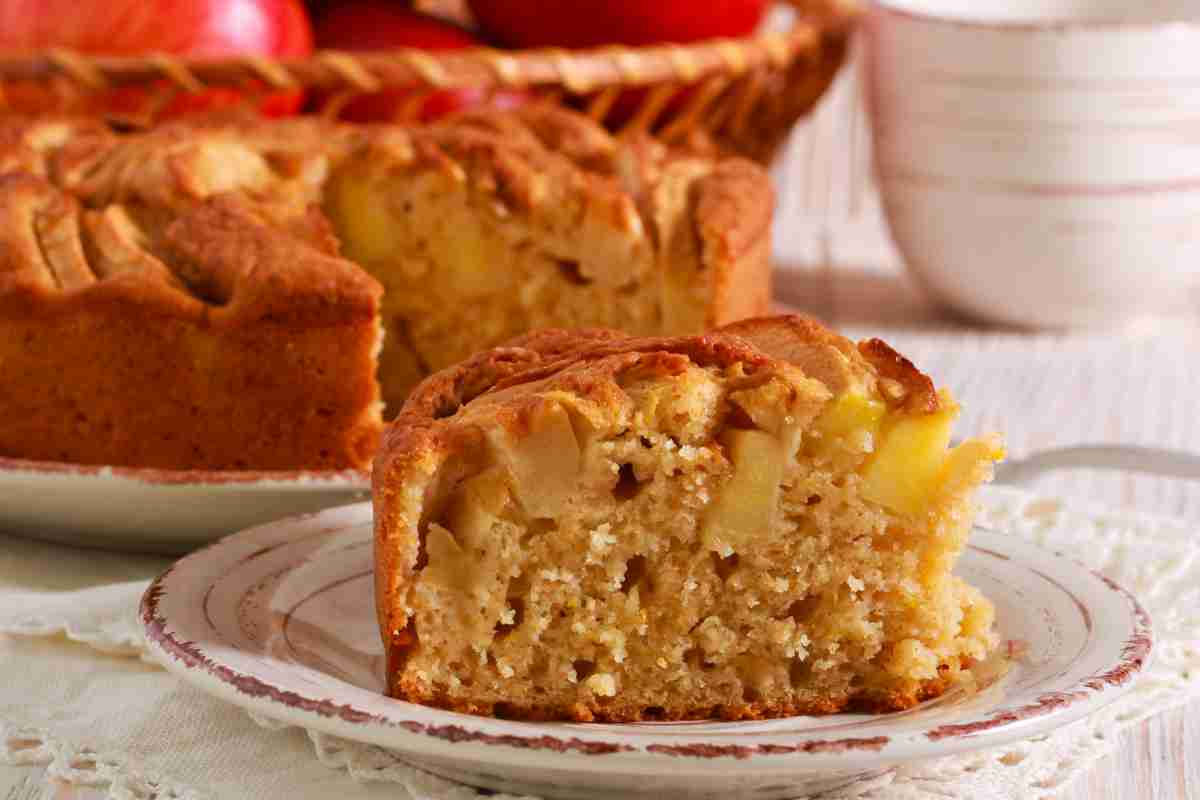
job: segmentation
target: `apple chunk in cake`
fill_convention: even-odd
[[[377,595],[392,696],[467,712],[521,718],[600,720],[757,718],[855,708],[898,710],[941,692],[996,644],[991,603],[950,573],[972,524],[971,492],[988,477],[1001,446],[989,437],[948,448],[955,401],[881,341],[853,344],[804,319],[784,317],[744,322],[698,338],[655,339],[549,332],[524,338],[430,378],[413,395],[387,436],[375,467]]]

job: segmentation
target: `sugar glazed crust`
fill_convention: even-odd
[[[307,119],[276,121],[230,117],[168,124],[148,131],[118,132],[93,121],[0,119],[0,174],[5,182],[0,283],[0,358],[12,376],[0,390],[0,456],[177,469],[318,469],[368,466],[382,425],[381,401],[395,411],[424,376],[524,331],[548,325],[618,325],[644,333],[691,331],[767,310],[771,192],[766,174],[747,162],[692,158],[655,146],[624,146],[579,114],[535,107],[515,113],[477,113],[431,127],[348,126]],[[478,253],[406,219],[402,206],[415,185],[454,190],[459,233],[467,222],[511,238],[481,238]],[[346,223],[371,214],[342,213],[346,186],[357,192],[383,174],[390,182],[382,198],[367,194],[367,212],[382,209],[381,225],[366,229]],[[596,253],[595,264],[556,254],[552,275],[530,274],[516,253],[558,253],[564,248]],[[452,272],[459,265],[483,271],[481,279]],[[501,299],[519,296],[529,303],[509,308]]]
[[[878,340],[856,345],[801,316],[752,319],[699,337],[631,338],[609,331],[544,331],[480,354],[419,385],[385,435],[374,469],[376,598],[392,696],[462,712],[515,718],[615,721],[711,718],[753,719],[854,709],[901,710],[946,690],[995,645],[990,603],[949,574],[970,523],[970,491],[988,476],[999,445],[983,439],[950,454],[918,509],[872,491],[871,444],[844,422],[874,412],[879,462],[906,424],[930,430],[953,416],[953,402],[916,368]],[[780,510],[795,501],[816,511],[778,511],[751,536],[746,526],[723,531],[713,518],[753,519],[765,505],[738,475],[793,449],[799,464],[785,469]],[[722,493],[746,494],[749,506]]]

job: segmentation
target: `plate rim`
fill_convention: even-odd
[[[286,518],[232,534],[175,562],[148,586],[138,610],[150,655],[170,672],[210,694],[255,713],[350,740],[447,760],[493,761],[500,750],[507,761],[545,767],[544,753],[551,752],[561,768],[587,772],[617,767],[634,773],[657,773],[672,764],[690,769],[716,772],[751,765],[757,773],[892,764],[980,749],[1028,738],[1073,722],[1112,702],[1131,688],[1154,648],[1150,616],[1134,595],[1116,582],[1067,555],[1023,539],[1015,542],[1094,580],[1128,607],[1127,630],[1120,654],[1105,671],[1079,680],[1067,690],[1044,694],[1015,712],[995,709],[984,719],[960,725],[949,723],[903,733],[898,743],[888,736],[824,738],[805,737],[795,746],[723,744],[699,741],[633,747],[609,727],[597,732],[609,738],[571,736],[581,730],[564,731],[562,737],[547,734],[546,723],[504,721],[467,715],[395,700],[396,705],[446,720],[444,726],[413,719],[385,717],[330,698],[308,697],[285,686],[277,686],[214,661],[196,642],[179,638],[160,610],[173,574],[255,538],[305,523],[328,533],[368,523],[370,501]],[[968,543],[968,547],[1046,575],[1023,559]],[[286,539],[253,551],[253,558],[297,541]],[[525,735],[490,733],[483,729],[494,724],[523,731]],[[367,512],[367,518],[330,526],[331,519]],[[987,535],[1005,535],[994,529],[976,526]]]
[[[26,459],[0,455],[0,476],[17,474],[71,478],[121,479],[151,486],[238,486],[270,484],[275,489],[289,484],[309,488],[315,485],[326,485],[337,488],[359,486],[366,490],[370,488],[371,470],[344,469],[340,470],[177,470],[157,468],[83,464],[68,462]]]

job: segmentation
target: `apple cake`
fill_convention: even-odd
[[[6,174],[4,235],[11,243],[0,265],[0,363],[22,380],[0,388],[0,456],[181,469],[366,468],[384,422],[424,377],[519,334],[543,327],[606,326],[641,335],[687,334],[766,311],[769,300],[771,189],[767,174],[749,162],[683,153],[648,141],[621,142],[579,114],[536,106],[512,112],[479,112],[427,127],[341,125],[308,118],[277,121],[219,117],[129,133],[78,120],[0,121],[0,174]]]
[[[212,198],[179,215],[153,243],[126,208],[117,204],[91,211],[41,178],[17,172],[0,179],[0,454],[30,459],[180,469],[248,469],[339,468],[367,463],[376,448],[380,426],[378,388],[373,373],[379,338],[379,285],[351,264],[276,229],[236,196]]]
[[[762,718],[855,709],[900,710],[944,691],[997,644],[991,603],[951,572],[973,521],[972,494],[1002,453],[996,436],[948,447],[956,402],[879,339],[856,345],[804,318],[757,318],[696,337],[637,338],[606,331],[543,331],[483,353],[423,381],[389,429],[375,462],[374,489],[377,607],[391,696],[463,712],[512,718],[605,721]]]

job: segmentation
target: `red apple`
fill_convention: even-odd
[[[70,48],[87,53],[136,56],[154,51],[192,57],[214,57],[253,54],[284,58],[305,56],[312,51],[312,33],[306,11],[299,0],[116,0],[104,3],[73,0],[12,0],[0,4],[0,50],[43,50],[54,47]],[[157,91],[134,87],[123,87],[89,97],[83,110],[95,112],[138,113],[147,109]],[[160,114],[167,117],[194,111],[209,111],[244,103],[244,94],[233,88],[216,88],[193,94],[181,94]],[[302,92],[274,92],[260,99],[258,110],[270,114],[294,113],[302,103]],[[36,107],[22,110],[39,111],[38,104],[52,102],[46,98],[38,98],[28,85],[15,95]]]
[[[418,12],[391,0],[352,0],[333,4],[317,19],[316,40],[319,48],[352,51],[365,51],[410,48],[438,51],[483,46],[483,42],[470,31],[450,22]],[[342,118],[358,122],[395,120],[407,106],[413,89],[398,87],[352,99],[341,112]],[[419,119],[427,121],[489,101],[487,90],[479,89],[460,89],[434,92],[423,101],[417,111]],[[523,92],[509,90],[497,93],[489,99],[492,106],[505,107],[517,106],[527,98]]]
[[[468,0],[471,11],[482,28],[501,43],[518,47],[557,47],[580,48],[614,44],[637,46],[665,43],[683,43],[719,37],[738,37],[752,33],[759,25],[769,4],[768,0],[709,0],[701,4],[684,0],[576,0],[570,4],[541,0]],[[604,120],[609,126],[620,127],[630,120],[645,101],[648,93],[642,88],[620,93]],[[696,87],[687,87],[674,94],[662,112],[668,115],[682,107]]]
[[[250,53],[278,56],[303,56],[312,50],[312,33],[303,7],[298,0],[113,0],[106,2],[80,2],[76,0],[11,0],[0,4],[0,45],[6,49],[35,50],[58,46],[77,49],[84,52],[117,55],[137,55],[154,50],[181,55],[214,57]]]
[[[753,32],[761,21],[768,4],[766,0],[612,0],[468,0],[470,10],[483,29],[501,43],[516,47],[554,47],[581,48],[612,44],[641,45],[669,42],[691,42],[710,38],[743,36]]]

